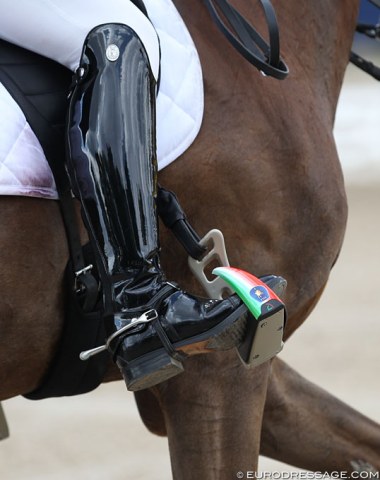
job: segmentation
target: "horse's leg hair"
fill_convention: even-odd
[[[263,420],[260,454],[296,467],[312,471],[353,471],[358,461],[372,465],[376,469],[380,469],[380,426],[300,375],[283,361],[276,357],[272,363]],[[146,426],[151,432],[161,436],[167,435],[164,415],[152,390],[140,391],[136,398],[141,416]]]
[[[380,426],[300,375],[278,358],[272,364],[271,380],[269,384],[264,416],[261,441],[261,454],[303,469],[314,471],[344,471],[351,472],[356,470],[357,462],[371,465],[375,469],[380,470]]]
[[[252,370],[241,368],[240,361],[234,351],[210,354],[205,362],[202,355],[188,359],[185,373],[168,382],[161,384],[157,389],[159,403],[162,408],[169,441],[173,475],[176,480],[210,479],[227,480],[236,477],[238,471],[257,470],[261,424],[269,374],[269,363],[264,364],[255,368],[254,375]]]

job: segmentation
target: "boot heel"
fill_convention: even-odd
[[[117,358],[117,363],[121,371],[129,391],[136,391],[152,387],[177,375],[183,372],[184,368],[181,362],[170,356],[163,348],[145,355],[130,362],[127,362],[120,357]]]

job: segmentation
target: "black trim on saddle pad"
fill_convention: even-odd
[[[53,173],[60,199],[61,210],[66,230],[71,260],[66,269],[65,278],[65,321],[61,340],[51,366],[39,388],[25,395],[26,398],[35,400],[52,397],[75,395],[91,391],[101,383],[107,367],[108,357],[106,353],[95,357],[87,362],[79,360],[79,352],[95,347],[104,342],[105,335],[101,310],[97,310],[95,306],[98,295],[98,282],[91,272],[76,278],[74,273],[84,269],[88,264],[81,246],[74,205],[64,161],[64,127],[67,104],[67,95],[71,82],[72,72],[55,62],[4,41],[0,40],[0,81],[19,105],[40,142]],[[78,296],[77,290],[84,292]]]

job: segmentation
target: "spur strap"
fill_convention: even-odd
[[[158,336],[164,348],[169,356],[180,362],[184,361],[187,357],[187,355],[176,350],[173,344],[166,333],[162,325],[158,316],[153,322],[153,325]]]
[[[243,57],[264,74],[280,80],[285,79],[289,72],[288,68],[280,56],[280,52],[279,29],[275,12],[270,0],[259,0],[264,10],[269,33],[269,45],[263,38],[241,13],[226,0],[204,0],[214,22],[231,44]],[[223,15],[234,30],[235,35],[226,25],[219,14],[218,8]]]

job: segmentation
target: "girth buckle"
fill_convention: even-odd
[[[89,264],[89,265],[80,270],[75,272],[75,277],[77,278],[84,274],[88,273],[89,272],[93,269],[93,265],[91,264]]]

